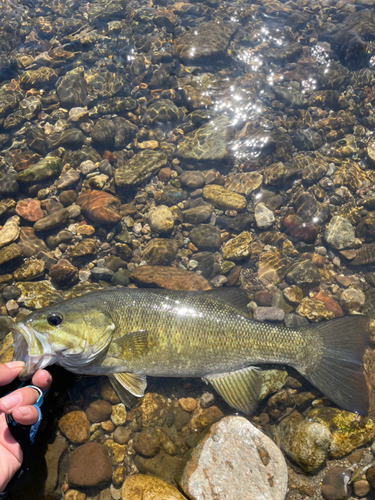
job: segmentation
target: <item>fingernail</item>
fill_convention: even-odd
[[[2,406],[8,411],[12,410],[15,407],[22,401],[22,397],[21,394],[13,393],[8,395],[1,399],[0,400],[0,411]]]
[[[19,410],[22,415],[25,416],[29,415],[31,412],[30,408],[26,407],[20,407],[16,409]]]
[[[26,365],[26,363],[22,361],[13,361],[11,362],[5,363],[6,366],[11,369],[17,369],[24,368]]]

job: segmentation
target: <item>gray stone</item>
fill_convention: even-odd
[[[67,209],[63,208],[51,213],[47,216],[40,219],[35,223],[33,227],[35,231],[45,231],[57,228],[64,224],[69,217],[69,213]]]
[[[257,307],[254,312],[254,318],[255,320],[264,321],[281,321],[283,320],[285,316],[285,312],[281,309],[276,307]]]
[[[243,417],[230,416],[224,418],[211,426],[209,431],[193,450],[178,479],[178,483],[186,495],[190,498],[213,500],[231,498],[234,491],[236,500],[284,500],[287,491],[288,475],[285,460],[279,448],[265,435]]]
[[[340,216],[333,216],[328,225],[324,228],[324,238],[327,243],[335,249],[340,250],[353,246],[355,241],[355,229],[350,222],[346,219]]]
[[[221,234],[219,230],[214,226],[206,224],[200,224],[189,233],[189,236],[192,242],[197,246],[199,250],[207,250],[216,251],[220,249],[221,243]]]
[[[163,167],[167,164],[167,156],[164,152],[149,150],[143,150],[132,157],[125,165],[118,168],[115,172],[115,182],[118,187],[132,187],[147,179],[158,172]]]
[[[259,229],[266,229],[270,227],[274,223],[275,219],[274,215],[272,211],[268,209],[264,203],[258,203],[255,207],[255,212],[254,212],[256,224]]]

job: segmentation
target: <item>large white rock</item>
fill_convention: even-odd
[[[266,436],[243,417],[230,416],[224,418],[211,426],[209,431],[193,450],[191,457],[186,464],[179,479],[179,484],[183,491],[190,499],[221,500],[284,500],[286,495],[288,478],[286,462],[280,450],[271,439]]]

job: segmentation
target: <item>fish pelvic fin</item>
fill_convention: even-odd
[[[124,405],[128,407],[132,407],[137,403],[137,398],[143,396],[146,388],[147,384],[146,376],[130,373],[116,373],[109,376],[109,380],[113,388],[120,400]]]
[[[211,375],[206,376],[203,380],[210,383],[225,401],[232,407],[246,414],[251,414],[257,407],[262,384],[262,373],[259,368],[250,366],[246,368],[236,371]]]
[[[363,363],[363,357],[369,341],[369,317],[357,315],[338,318],[307,327],[317,335],[317,345],[321,346],[321,354],[314,365],[301,372],[306,378],[333,402],[345,410],[363,415],[367,415],[369,404],[369,390],[366,382]]]

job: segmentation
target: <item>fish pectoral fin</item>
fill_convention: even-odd
[[[146,376],[133,373],[116,373],[112,375],[116,381],[125,389],[135,396],[138,397],[142,397],[147,386]]]
[[[240,370],[212,375],[207,376],[202,380],[208,381],[225,401],[232,407],[246,414],[251,414],[257,406],[262,384],[262,372],[259,368],[251,366]]]
[[[118,338],[112,340],[108,350],[107,356],[115,358],[124,358],[131,353],[135,356],[141,356],[145,354],[149,349],[149,330],[140,330],[138,331],[130,332],[125,334]]]

